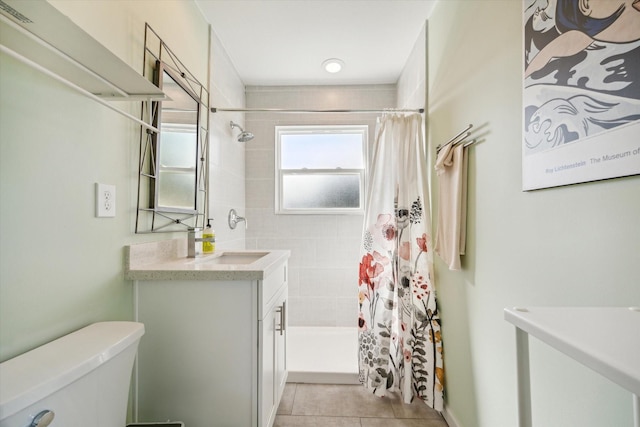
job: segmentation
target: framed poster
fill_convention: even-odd
[[[523,191],[640,174],[640,0],[523,0],[524,53],[523,112]]]

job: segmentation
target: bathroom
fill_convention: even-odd
[[[461,271],[449,271],[439,259],[434,259],[445,349],[446,379],[446,410],[459,427],[515,426],[517,418],[515,340],[514,327],[503,320],[503,308],[517,306],[621,306],[640,305],[640,227],[636,224],[640,203],[640,183],[636,176],[524,193],[521,187],[521,3],[512,0],[439,1],[428,19],[428,34],[422,34],[428,50],[428,76],[407,75],[407,86],[362,95],[362,103],[348,108],[383,108],[393,104],[413,106],[418,87],[428,91],[428,154],[433,157],[436,147],[470,123],[485,126],[486,140],[470,150],[467,254]],[[104,320],[133,320],[133,288],[123,273],[124,246],[183,235],[134,234],[140,126],[57,83],[45,75],[0,54],[0,358],[1,362],[88,324]],[[265,101],[264,89],[244,86],[213,32],[209,46],[209,28],[196,5],[189,1],[165,1],[160,9],[154,1],[118,2],[50,1],[131,67],[141,69],[143,23],[149,22],[202,81],[206,81],[209,54],[212,66],[209,90],[215,105],[241,106]],[[274,235],[274,217],[259,214],[271,200],[263,199],[266,172],[258,167],[259,150],[269,150],[261,135],[273,135],[269,116],[216,113],[211,119],[210,196],[218,244],[228,250],[280,245],[295,249],[283,236]],[[626,391],[532,339],[531,346],[532,391],[536,424],[547,426],[574,426],[630,425],[630,397]],[[304,327],[323,318],[328,326],[346,326],[348,315],[333,315],[332,310],[351,305],[348,289],[331,300],[309,284],[305,289],[299,278],[342,255],[334,251],[359,238],[357,217],[329,220],[312,228],[298,220],[298,244],[315,232],[324,236],[316,243],[321,250],[304,256],[321,258],[292,275],[291,297],[314,302],[320,310],[293,313]],[[117,212],[115,218],[95,218],[94,186],[96,182],[116,185]],[[257,135],[251,143],[238,145],[228,124],[232,119]],[[232,207],[249,219],[248,229],[229,230],[224,220]],[[355,275],[358,267],[339,264],[332,273],[342,276]],[[139,103],[122,103],[121,107],[138,116]],[[321,99],[320,89],[310,87],[306,99]],[[266,105],[275,106],[287,94],[283,91]],[[361,86],[351,89],[366,92],[373,88]],[[419,64],[409,64],[407,69],[420,70]],[[343,116],[324,118],[344,122]],[[358,97],[340,92],[352,101]]]

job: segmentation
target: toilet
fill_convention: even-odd
[[[144,324],[135,322],[114,321],[95,323],[0,364],[0,427],[64,427],[124,427],[126,423],[128,399],[132,370],[140,339],[144,333]]]

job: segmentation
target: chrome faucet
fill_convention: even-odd
[[[196,237],[196,232],[203,230],[200,228],[194,228],[190,227],[188,230],[188,253],[187,258],[196,258],[196,242],[215,242],[215,237],[206,238]]]
[[[247,219],[238,215],[235,209],[231,209],[229,212],[228,218],[228,222],[229,226],[231,229],[235,229],[237,225],[238,222],[244,221],[245,225],[245,229],[247,229],[248,225]]]

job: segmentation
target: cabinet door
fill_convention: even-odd
[[[277,397],[275,393],[275,369],[276,351],[275,342],[277,323],[281,314],[276,312],[277,306],[268,311],[262,322],[261,328],[260,357],[261,365],[259,371],[260,375],[259,380],[259,390],[260,396],[259,407],[259,427],[271,427],[275,418],[275,413],[277,409],[276,403]]]
[[[280,310],[280,326],[276,332],[275,341],[275,348],[276,352],[275,363],[275,386],[276,402],[278,405],[282,396],[287,379],[288,372],[287,367],[286,353],[287,345],[287,320],[288,316],[287,309],[287,293],[285,292],[279,304]]]
[[[278,297],[276,303],[268,313],[262,323],[262,365],[260,389],[260,427],[272,427],[287,379],[286,358],[286,302],[287,294],[286,289]]]

